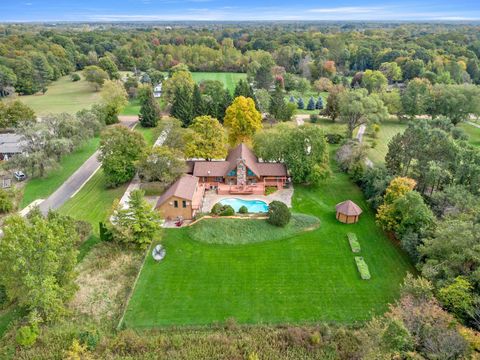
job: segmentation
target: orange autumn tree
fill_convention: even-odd
[[[250,143],[253,136],[256,132],[262,128],[262,118],[260,112],[255,107],[253,99],[240,96],[235,98],[233,102],[226,110],[224,121],[224,125],[228,131],[228,137],[229,143],[233,146],[243,142]]]

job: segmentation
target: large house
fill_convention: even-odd
[[[0,160],[9,160],[13,155],[22,154],[25,143],[22,139],[21,135],[10,133],[4,133],[0,135]]]
[[[243,195],[264,195],[266,187],[275,187],[281,190],[287,182],[288,176],[286,166],[281,163],[260,162],[252,150],[242,143],[230,151],[225,161],[212,161],[196,160],[187,162],[188,168],[187,173],[178,180],[159,198],[156,208],[168,219],[177,218],[192,219],[201,207],[205,190],[213,190],[222,195],[232,194]]]

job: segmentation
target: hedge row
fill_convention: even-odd
[[[361,250],[360,244],[355,233],[347,233],[347,235],[350,245],[352,252],[357,253],[359,253]]]
[[[368,266],[363,258],[364,257],[355,257],[355,260],[357,267],[358,270],[362,279],[367,280],[371,278],[371,277]]]

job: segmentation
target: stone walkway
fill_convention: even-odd
[[[263,195],[219,195],[212,191],[207,191],[205,194],[201,212],[205,213],[209,213],[212,209],[213,205],[222,200],[228,198],[235,198],[245,200],[260,200],[265,202],[268,204],[275,200],[283,202],[289,207],[293,206],[292,205],[292,199],[294,190],[292,186],[291,188],[279,190],[274,193],[267,196]]]

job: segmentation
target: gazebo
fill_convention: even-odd
[[[356,204],[350,200],[347,200],[336,205],[336,219],[343,223],[349,224],[358,222],[360,214],[362,213],[362,209]]]

